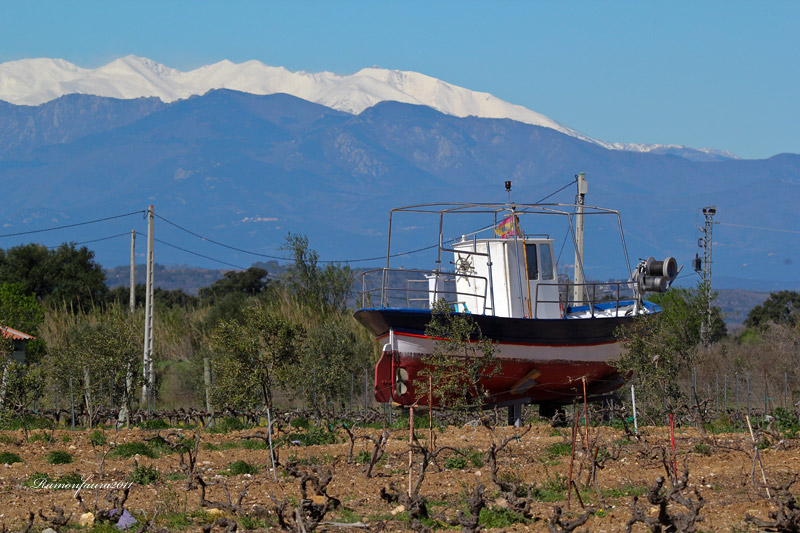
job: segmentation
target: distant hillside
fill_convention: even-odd
[[[224,277],[225,273],[233,269],[206,269],[182,265],[166,266],[156,263],[154,273],[154,286],[167,290],[181,289],[188,294],[196,295],[200,288],[206,287]],[[112,289],[119,286],[129,287],[130,277],[130,269],[127,265],[105,269],[107,285]],[[281,276],[286,269],[273,260],[267,263],[257,262],[251,266],[266,269],[269,276]],[[146,266],[138,263],[135,267],[135,282],[143,284],[146,278]]]
[[[227,270],[215,269],[206,269],[184,266],[164,266],[156,263],[154,273],[154,286],[167,290],[181,289],[187,293],[196,295],[199,289],[210,285],[222,277]],[[107,283],[110,288],[122,286],[128,287],[130,280],[129,266],[119,266],[105,270]],[[135,283],[144,283],[146,278],[146,265],[135,265]]]
[[[730,331],[741,327],[748,314],[754,307],[763,303],[769,296],[770,292],[761,292],[733,289],[722,289],[718,291],[717,299],[715,303],[722,310],[725,321]]]

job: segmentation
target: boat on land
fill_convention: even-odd
[[[426,333],[435,302],[444,300],[450,313],[469,317],[478,327],[482,337],[493,342],[499,370],[481,379],[484,407],[507,406],[518,409],[524,403],[537,403],[543,416],[552,416],[560,407],[585,394],[592,400],[606,398],[625,381],[613,364],[623,348],[617,331],[639,316],[660,313],[660,307],[643,299],[646,291],[665,291],[678,274],[677,263],[672,257],[659,262],[650,257],[631,269],[618,211],[584,205],[585,185],[579,183],[578,203],[567,204],[487,203],[420,204],[390,210],[386,266],[362,273],[362,305],[354,317],[376,337],[383,348],[374,372],[374,391],[377,402],[392,402],[401,406],[439,404],[435,396],[428,398],[428,377],[421,373],[440,340]],[[585,218],[609,217],[618,230],[626,274],[621,281],[584,282],[583,231]],[[393,267],[392,260],[406,255],[393,250],[392,235],[409,226],[401,221],[409,215],[417,222],[428,217],[438,235],[431,270]],[[575,251],[574,279],[559,273],[553,238],[548,234],[525,234],[523,228],[541,228],[534,220],[542,217],[556,217],[565,222]],[[446,237],[454,221],[471,229],[452,240]]]

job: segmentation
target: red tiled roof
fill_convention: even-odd
[[[5,338],[9,338],[15,340],[30,340],[35,339],[35,337],[14,329],[9,327],[0,325],[0,334]]]

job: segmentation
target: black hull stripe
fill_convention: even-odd
[[[509,318],[483,315],[469,314],[468,316],[475,320],[484,336],[496,342],[512,344],[525,344],[567,346],[602,344],[617,341],[616,332],[620,326],[629,325],[635,319],[631,317],[565,319],[541,319]],[[426,327],[430,320],[430,311],[420,310],[392,309],[361,309],[355,313],[355,318],[378,338],[386,334],[390,329],[402,333],[424,336]]]

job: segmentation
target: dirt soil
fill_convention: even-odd
[[[37,514],[54,515],[53,506],[62,508],[74,527],[81,514],[73,491],[31,487],[31,475],[43,472],[55,480],[73,472],[92,482],[126,481],[137,466],[147,465],[157,469],[161,476],[153,484],[133,484],[126,506],[138,519],[159,514],[154,526],[174,530],[197,531],[215,518],[201,502],[199,489],[187,490],[187,481],[179,465],[181,455],[168,452],[156,458],[137,456],[122,458],[106,453],[114,445],[139,441],[174,431],[190,439],[196,434],[201,438],[196,472],[209,484],[207,501],[226,502],[225,485],[234,502],[248,484],[241,508],[247,510],[258,504],[271,511],[266,519],[246,518],[227,510],[222,514],[237,521],[240,529],[278,528],[274,512],[276,503],[285,501],[293,508],[300,501],[299,482],[279,468],[274,482],[268,450],[241,448],[244,438],[264,429],[218,434],[200,430],[105,430],[109,444],[95,447],[89,441],[89,431],[54,431],[53,442],[25,442],[23,432],[0,432],[0,451],[18,454],[23,462],[0,464],[0,523],[16,530],[24,527],[30,511],[36,513],[34,531],[48,526]],[[632,495],[639,495],[640,503],[655,517],[655,509],[647,503],[645,493],[658,477],[665,475],[664,449],[671,465],[669,428],[643,428],[638,439],[606,427],[589,429],[590,437],[600,448],[599,457],[611,456],[596,473],[602,502],[589,478],[590,462],[585,451],[584,428],[575,448],[574,474],[583,502],[572,493],[569,512],[564,489],[570,470],[570,429],[556,429],[544,424],[534,426],[518,440],[513,440],[498,455],[499,476],[539,487],[531,503],[531,519],[513,524],[501,523],[494,530],[517,531],[546,531],[555,506],[561,506],[569,518],[581,515],[583,505],[600,509],[579,531],[624,531],[631,514]],[[695,428],[684,428],[676,433],[677,464],[689,466],[689,489],[683,494],[697,501],[696,488],[704,502],[697,527],[702,531],[757,531],[744,520],[747,513],[766,520],[770,511],[777,509],[776,501],[767,499],[758,462],[754,465],[752,441],[747,433],[702,436]],[[408,430],[392,429],[384,458],[376,465],[372,479],[364,476],[364,463],[346,461],[350,444],[345,431],[338,430],[338,444],[310,446],[286,445],[277,450],[281,462],[297,461],[305,471],[316,465],[334,471],[327,492],[343,503],[324,517],[320,530],[371,530],[404,531],[410,528],[406,511],[380,498],[380,491],[392,483],[400,492],[408,488]],[[440,527],[467,508],[466,501],[477,484],[484,483],[487,506],[501,514],[508,504],[492,481],[485,454],[493,442],[499,443],[523,429],[467,426],[434,431],[436,446],[460,449],[464,456],[445,449],[428,469],[420,490]],[[800,443],[796,440],[781,440],[760,451],[767,481],[773,485],[800,471]],[[108,508],[104,490],[82,490],[83,499],[89,507]],[[231,463],[242,460],[259,467],[256,474],[225,475]],[[356,439],[352,455],[361,461],[374,450],[372,440]],[[71,464],[52,465],[46,455],[55,450],[64,450],[75,458]],[[381,429],[356,429],[355,435],[378,437]],[[422,444],[428,444],[428,429],[416,430]],[[421,455],[415,455],[412,481],[416,481]],[[647,531],[641,523],[633,531]],[[800,493],[800,482],[791,489]]]

